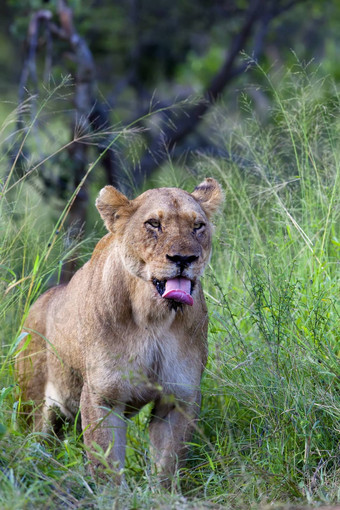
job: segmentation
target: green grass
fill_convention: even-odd
[[[56,441],[53,447],[40,441],[39,434],[26,433],[17,415],[20,402],[12,368],[22,320],[31,302],[51,281],[58,282],[59,262],[72,254],[63,228],[59,235],[42,198],[25,180],[1,197],[0,242],[1,391],[0,397],[0,503],[3,509],[44,508],[284,508],[307,505],[333,504],[340,501],[340,380],[339,361],[340,349],[339,266],[340,244],[340,198],[339,97],[330,83],[300,69],[291,69],[277,88],[268,77],[268,93],[273,97],[267,123],[262,126],[247,95],[241,98],[242,119],[228,123],[216,107],[214,120],[216,135],[231,157],[226,158],[198,157],[190,175],[180,168],[158,178],[158,184],[185,185],[189,189],[204,176],[215,176],[226,190],[225,210],[217,217],[213,257],[203,281],[210,315],[210,357],[202,384],[203,398],[201,417],[193,440],[188,464],[179,477],[176,490],[169,494],[160,489],[148,470],[147,410],[130,423],[126,474],[128,488],[120,489],[109,483],[95,486],[87,474],[82,442],[73,428],[68,429],[65,440]],[[85,252],[91,252],[93,238],[85,246]]]

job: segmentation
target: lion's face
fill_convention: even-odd
[[[124,260],[128,270],[147,281],[152,282],[160,296],[169,296],[173,299],[188,304],[192,304],[192,293],[197,279],[201,276],[210,256],[211,246],[211,225],[204,211],[197,201],[190,194],[178,189],[150,190],[136,200],[141,204],[126,225],[123,241],[125,255]]]
[[[193,304],[195,285],[209,260],[211,248],[212,225],[208,219],[221,203],[222,195],[219,185],[212,179],[207,179],[191,194],[176,188],[164,188],[149,190],[131,202],[111,186],[103,189],[97,201],[97,206],[109,230],[119,237],[120,241],[122,262],[129,272],[147,282],[160,300],[169,299],[176,303]]]

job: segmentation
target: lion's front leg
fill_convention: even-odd
[[[124,467],[126,443],[126,434],[127,424],[124,418],[124,404],[118,405],[111,409],[107,407],[103,399],[97,394],[90,390],[89,385],[85,383],[82,391],[80,404],[81,408],[81,417],[84,440],[90,460],[90,469],[93,477],[105,477],[104,471],[105,463],[100,460],[100,455],[98,456],[94,443],[100,446],[104,453],[110,468],[116,472],[115,481],[119,484],[122,480],[121,471]]]
[[[200,408],[201,395],[198,391],[190,402],[177,402],[174,404],[170,404],[162,400],[156,403],[150,424],[150,433],[151,451],[152,459],[155,465],[156,471],[160,479],[165,485],[169,485],[177,469],[182,466],[185,462],[194,427]]]

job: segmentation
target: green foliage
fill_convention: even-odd
[[[220,66],[226,53],[232,46],[233,39],[243,25],[250,2],[235,0],[225,3],[215,0],[183,1],[170,3],[166,0],[135,2],[100,0],[69,0],[68,4],[74,11],[76,29],[88,42],[97,65],[100,87],[105,93],[108,83],[110,94],[122,78],[126,83],[123,102],[127,101],[126,89],[137,92],[137,102],[141,100],[140,92],[148,89],[151,96],[156,89],[161,92],[165,84],[169,90],[172,86],[172,81],[176,78],[176,87],[171,92],[172,97],[178,95],[178,85],[193,86],[192,92],[203,89]],[[286,62],[292,62],[291,48],[295,49],[304,61],[314,59],[325,67],[325,72],[338,78],[337,52],[339,41],[340,12],[336,0],[309,0],[298,2],[290,9],[283,9],[282,13],[273,23],[269,30],[267,48],[262,58],[268,67]],[[50,9],[57,23],[57,0],[7,0],[4,6],[7,15],[3,17],[4,29],[9,29],[17,52],[18,42],[26,41],[28,24],[32,14],[40,9]],[[55,59],[59,61],[63,46],[56,42]],[[248,47],[249,53],[254,48]],[[291,2],[281,2],[287,5]],[[10,41],[4,41],[5,46]]]
[[[274,100],[273,107],[268,111],[265,125],[260,122],[247,95],[242,96],[241,104],[247,120],[229,125],[220,107],[215,110],[214,124],[219,128],[212,135],[225,145],[225,156],[217,158],[200,156],[191,175],[166,167],[158,177],[158,184],[185,184],[189,188],[204,176],[213,175],[220,181],[226,193],[225,209],[216,220],[216,236],[211,264],[203,280],[210,314],[210,356],[203,382],[203,402],[201,416],[192,442],[189,464],[175,480],[173,493],[163,492],[149,471],[147,422],[149,409],[145,410],[129,424],[129,442],[126,470],[127,487],[120,489],[107,482],[94,483],[87,474],[82,442],[75,426],[67,429],[65,439],[47,439],[38,434],[27,433],[16,415],[21,404],[12,369],[22,319],[32,299],[46,287],[50,277],[57,281],[58,262],[65,254],[65,246],[46,215],[46,206],[25,180],[10,193],[2,194],[0,258],[2,388],[0,395],[0,499],[2,508],[60,507],[73,508],[205,508],[275,508],[290,503],[315,505],[339,502],[340,466],[339,461],[340,382],[339,373],[340,340],[339,315],[340,182],[339,159],[339,98],[328,82],[301,68],[295,67],[281,78],[281,87],[274,86],[275,76],[266,76],[268,89]],[[105,452],[98,451],[98,457],[105,463]],[[52,232],[53,250],[48,251]]]

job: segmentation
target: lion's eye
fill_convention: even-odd
[[[194,225],[194,230],[197,231],[203,228],[206,225],[202,222],[195,222]]]
[[[146,224],[151,226],[151,227],[156,229],[160,228],[161,225],[159,220],[155,219],[151,219],[147,221]]]

